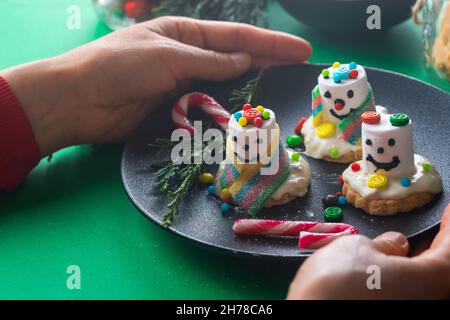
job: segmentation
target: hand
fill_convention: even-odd
[[[274,32],[242,24],[202,21],[177,17],[164,17],[136,25],[109,35],[58,57],[5,70],[0,74],[8,80],[21,101],[44,156],[68,145],[88,143],[99,143],[120,140],[130,133],[148,113],[190,80],[205,80],[220,81],[235,77],[250,69],[268,65],[275,65],[301,63],[310,56],[311,47],[305,40],[279,32]]]
[[[295,278],[291,284],[287,298],[292,299],[416,299],[450,298],[450,203],[445,210],[442,220],[440,230],[429,248],[418,255],[413,257],[407,257],[409,247],[406,239],[401,233],[389,232],[384,234],[373,240],[357,235],[340,238],[313,254],[300,268]],[[369,290],[367,286],[367,280],[369,276],[366,269],[373,264],[379,267],[381,277],[380,290],[375,289]]]

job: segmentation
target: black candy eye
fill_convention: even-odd
[[[372,141],[369,139],[367,139],[366,142],[367,145],[372,145]]]
[[[264,141],[260,138],[258,138],[256,141],[257,144],[260,144]]]
[[[234,142],[237,142],[237,136],[233,136],[232,139]]]
[[[249,146],[247,143],[244,147],[245,150],[248,151],[250,147]]]
[[[394,146],[395,144],[395,139],[391,138],[388,140],[388,145],[390,146]]]
[[[348,98],[353,98],[354,94],[353,90],[349,90],[347,93]]]
[[[328,91],[326,91],[324,95],[325,98],[331,98],[331,93]]]

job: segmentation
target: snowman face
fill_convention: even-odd
[[[325,78],[323,74],[319,76],[318,81],[323,111],[323,119],[327,122],[337,123],[346,118],[358,109],[367,98],[369,88],[368,87],[367,77],[364,68],[358,65],[352,73],[355,78],[351,78],[347,75],[354,69],[350,69],[349,64],[345,64],[335,68],[332,67],[328,68],[329,75]],[[334,80],[334,75],[343,75],[348,77],[337,82]]]
[[[381,173],[388,176],[406,175],[414,169],[414,155],[412,137],[412,125],[410,120],[408,124],[401,126],[395,126],[390,123],[390,114],[382,114],[379,123],[374,124],[362,123],[362,138],[363,160],[366,160],[367,169],[372,172],[377,173]]]
[[[276,124],[275,115],[270,109],[264,109],[270,113],[270,118],[264,121],[264,123],[259,127],[249,124],[243,127],[239,125],[237,121],[233,116],[230,118],[228,132],[228,143],[238,163],[249,164],[253,164],[259,162],[265,163],[271,150],[278,147],[279,140],[275,138],[278,132]]]

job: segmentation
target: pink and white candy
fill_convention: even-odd
[[[327,244],[336,238],[345,235],[358,233],[357,228],[351,225],[343,223],[327,223],[307,221],[291,221],[275,220],[253,219],[240,219],[234,222],[233,230],[236,234],[243,235],[259,235],[268,236],[291,237],[299,237],[299,247],[302,249],[315,249]]]
[[[227,129],[229,120],[231,115],[226,109],[211,97],[201,92],[192,92],[183,96],[176,102],[172,108],[172,121],[177,128],[182,128],[187,130],[194,135],[195,129],[188,117],[188,112],[190,108],[199,107],[220,126],[224,129]]]

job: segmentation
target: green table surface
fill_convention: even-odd
[[[120,162],[123,145],[107,146],[76,146],[57,152],[51,162],[43,160],[15,192],[0,194],[0,298],[115,299],[270,299],[284,298],[289,284],[298,267],[296,263],[275,262],[220,254],[198,247],[159,228],[139,213],[125,194],[120,177]],[[108,28],[96,17],[89,0],[1,0],[0,5],[0,69],[14,65],[57,55],[108,33]],[[285,13],[276,3],[271,3],[268,12],[271,28],[302,36],[310,40],[315,50],[310,62],[355,61],[361,64],[392,70],[412,76],[449,90],[449,85],[435,78],[423,68],[421,30],[409,21],[370,39],[356,40],[352,34],[340,36],[323,36],[304,26]],[[66,29],[67,7],[73,3],[81,7],[81,30]],[[81,271],[81,290],[69,290],[66,285],[67,269],[71,265],[78,265]]]

